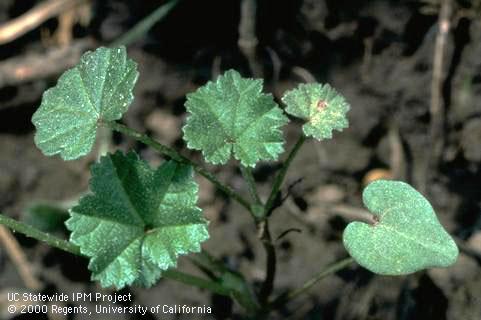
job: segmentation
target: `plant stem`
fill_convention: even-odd
[[[267,203],[263,205],[258,195],[251,169],[241,166],[241,172],[248,185],[249,191],[255,203],[255,207],[251,206],[251,212],[255,217],[259,238],[262,242],[266,255],[266,275],[259,294],[259,299],[262,305],[266,304],[273,290],[276,271],[276,252],[270,232],[267,217],[273,205],[289,167],[301,147],[306,139],[302,134],[289,154],[274,182],[272,190]]]
[[[192,262],[196,266],[212,280],[222,283],[223,287],[229,290],[231,298],[235,299],[238,303],[251,313],[256,313],[260,306],[252,289],[241,273],[230,269],[222,262],[217,260],[204,250],[202,250],[199,254],[190,256]]]
[[[262,305],[266,304],[270,295],[273,290],[276,271],[276,251],[272,239],[269,228],[268,220],[266,218],[265,212],[265,207],[259,197],[251,168],[241,166],[240,168],[243,176],[248,185],[249,191],[254,202],[254,206],[252,206],[252,213],[256,222],[256,227],[258,231],[258,236],[262,243],[266,254],[266,275],[259,293],[259,300]]]
[[[349,257],[334,263],[314,276],[309,280],[303,284],[300,288],[294,290],[280,296],[270,303],[270,309],[275,308],[280,306],[287,302],[296,298],[300,295],[306,292],[312,288],[317,282],[330,275],[346,267],[352,263],[355,259]]]
[[[156,23],[162,19],[176,6],[179,1],[177,0],[171,0],[156,9],[146,17],[139,22],[131,29],[125,33],[113,42],[110,46],[114,47],[122,45],[127,46],[133,42],[140,38],[152,28]]]
[[[283,164],[278,174],[275,179],[273,186],[265,207],[265,214],[269,216],[273,206],[287,172],[293,160],[302,146],[306,140],[305,134],[301,134],[298,140],[295,145],[290,152],[286,160]]]
[[[4,225],[16,232],[24,234],[24,235],[46,243],[51,246],[78,256],[84,256],[81,252],[79,247],[70,242],[39,230],[32,226],[8,217],[3,214],[0,214],[0,224]],[[229,296],[231,291],[218,283],[175,270],[167,270],[162,272],[162,276],[166,278],[204,289],[207,289],[217,294]]]
[[[18,232],[27,236],[46,243],[50,246],[57,248],[75,255],[81,255],[79,247],[65,240],[59,238],[48,233],[43,232],[30,225],[24,223],[8,217],[3,214],[0,214],[0,224],[2,224],[16,232]]]
[[[276,271],[276,252],[275,247],[273,243],[269,228],[268,220],[266,219],[257,224],[258,231],[260,231],[260,240],[262,241],[264,249],[266,253],[266,276],[262,285],[261,289],[259,293],[259,299],[262,305],[266,304],[273,290]]]
[[[241,165],[240,168],[243,177],[247,184],[251,197],[254,201],[255,207],[251,207],[251,211],[254,215],[256,219],[258,218],[262,218],[263,216],[263,208],[264,210],[263,204],[258,194],[256,185],[255,180],[252,173],[252,169]]]
[[[222,285],[222,284],[195,276],[175,270],[171,269],[162,272],[162,277],[180,282],[189,285],[208,290],[219,295],[230,296],[230,290]]]
[[[222,273],[229,272],[230,270],[224,263],[220,261],[213,257],[213,256],[203,249],[203,250],[196,254],[190,256],[190,260],[197,266],[215,273]]]
[[[124,134],[151,147],[162,155],[167,156],[178,162],[190,165],[193,167],[196,172],[203,176],[216,186],[219,189],[235,200],[249,211],[251,211],[249,202],[230,187],[222,183],[211,173],[198,164],[192,161],[171,148],[160,143],[146,135],[124,125],[116,122],[108,122],[104,124],[113,130]]]

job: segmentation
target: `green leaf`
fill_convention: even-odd
[[[85,53],[77,66],[65,72],[59,79],[56,86],[46,91],[43,96],[41,105],[32,117],[32,121],[36,128],[35,142],[45,155],[49,156],[59,154],[63,159],[68,160],[76,159],[89,153],[95,141],[96,131],[100,122],[118,120],[128,108],[133,99],[132,91],[138,76],[136,63],[127,57],[125,46],[113,49],[101,47],[95,51]]]
[[[201,150],[206,160],[214,164],[224,164],[229,160],[232,154],[245,166],[254,167],[259,160],[275,160],[283,150],[283,141],[281,127],[287,123],[288,119],[274,101],[271,95],[262,93],[263,80],[243,79],[238,72],[231,70],[218,78],[216,82],[209,82],[195,92],[187,95],[186,109],[190,114],[183,129],[184,139],[187,143],[188,148]]]
[[[311,136],[318,140],[332,138],[332,132],[335,128],[339,131],[348,127],[348,122],[346,114],[350,107],[343,97],[327,84],[323,85],[315,83],[309,84],[301,84],[295,89],[288,91],[282,98],[283,102],[287,105],[286,112],[296,117],[302,118],[308,122],[303,125],[303,131],[306,136]]]
[[[368,185],[363,192],[363,200],[365,205],[374,215],[376,223],[372,225],[360,222],[351,222],[344,231],[343,239],[345,247],[352,257],[362,266],[375,273],[386,275],[400,275],[412,273],[422,269],[433,267],[446,267],[455,263],[458,255],[458,249],[455,243],[439,222],[431,205],[423,196],[408,184],[398,181],[377,180]]]
[[[144,286],[151,286],[158,280],[162,271],[175,266],[179,255],[200,251],[200,243],[208,238],[207,222],[201,215],[201,210],[196,206],[198,187],[194,180],[191,167],[171,161],[166,162],[154,171],[133,152],[126,155],[118,152],[101,158],[100,162],[92,166],[90,188],[93,193],[82,198],[77,206],[71,210],[71,217],[67,222],[68,229],[72,231],[70,240],[80,247],[82,253],[90,258],[89,269],[93,272],[92,279],[100,281],[103,287],[114,286],[119,289],[134,282]]]

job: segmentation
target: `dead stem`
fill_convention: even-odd
[[[13,236],[11,232],[4,226],[0,225],[0,243],[5,249],[12,262],[16,267],[21,278],[27,288],[35,291],[39,290],[42,286],[41,282],[35,277],[30,264],[27,259],[25,254],[15,238]]]
[[[430,130],[430,148],[424,180],[424,188],[427,184],[430,176],[430,172],[436,169],[441,159],[443,149],[444,141],[445,113],[445,105],[442,97],[442,93],[444,78],[444,70],[447,37],[451,26],[452,6],[452,0],[442,0],[438,21],[438,31],[436,36],[433,63],[433,70],[431,86],[431,92],[430,113],[431,117]]]
[[[77,40],[67,47],[55,48],[50,48],[46,51],[41,53],[30,53],[16,57],[11,58],[0,62],[0,88],[16,85],[48,77],[62,72],[78,63],[81,55],[87,50],[94,46],[94,41],[89,38]]]
[[[254,77],[259,78],[263,77],[262,65],[258,61],[256,53],[256,49],[258,42],[255,32],[256,28],[256,13],[257,7],[256,0],[242,0],[241,5],[241,15],[239,25],[239,34],[238,45],[241,51],[247,59],[249,66]]]
[[[0,45],[13,41],[41,24],[47,20],[58,15],[63,12],[68,10],[89,0],[49,0],[41,3],[20,16],[5,23],[0,26]]]

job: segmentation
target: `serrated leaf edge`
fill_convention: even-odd
[[[229,148],[229,159],[228,159],[224,161],[215,156],[221,148],[217,149],[212,156],[208,156],[201,146],[198,145],[189,132],[192,127],[189,120],[195,116],[195,114],[189,111],[187,104],[189,97],[195,94],[199,91],[203,92],[207,91],[208,87],[217,87],[219,79],[215,81],[209,81],[204,85],[198,88],[197,91],[190,93],[186,95],[186,108],[189,114],[186,118],[185,124],[182,128],[183,136],[183,140],[186,141],[186,146],[190,149],[200,151],[205,160],[213,165],[225,164],[232,158],[240,161],[242,165],[249,167],[255,167],[258,161],[273,160],[277,160],[279,156],[284,150],[285,139],[282,134],[283,133],[282,126],[286,125],[289,121],[289,118],[284,114],[282,110],[273,98],[272,94],[262,92],[263,83],[263,79],[243,78],[236,70],[230,69],[225,72],[222,76],[223,77],[232,75],[234,77],[251,80],[253,81],[252,86],[260,84],[259,93],[270,98],[273,103],[273,107],[262,114],[259,118],[264,116],[270,112],[275,111],[278,107],[280,117],[276,121],[280,122],[284,119],[284,123],[271,129],[272,131],[281,135],[279,142],[267,142],[263,144],[276,144],[280,146],[280,150],[275,155],[271,152],[267,150],[269,157],[263,158],[257,155],[255,161],[247,163],[242,160],[235,151],[235,147],[234,143],[227,143]],[[226,135],[222,122],[217,119],[217,121]],[[238,140],[242,137],[243,133],[236,139]],[[247,131],[250,125],[243,131]],[[196,130],[192,130],[192,134],[194,134]]]
[[[36,116],[37,112],[41,109],[48,96],[52,94],[62,97],[56,93],[58,84],[65,80],[68,75],[76,73],[87,98],[91,110],[96,116],[91,118],[89,111],[84,113],[88,120],[96,119],[96,121],[89,121],[90,129],[86,126],[86,132],[94,131],[93,137],[89,150],[83,150],[76,153],[76,156],[65,154],[66,146],[61,146],[56,150],[50,151],[44,151],[39,145],[65,134],[67,132],[79,129],[81,127],[74,126],[65,131],[50,137],[46,140],[40,141],[36,132],[34,136],[35,143],[46,156],[53,156],[57,154],[64,160],[74,160],[86,155],[91,151],[96,139],[96,132],[100,123],[103,121],[101,113],[95,107],[91,100],[91,98],[87,91],[84,80],[78,67],[83,63],[86,63],[87,58],[99,51],[103,50],[107,50],[109,59],[107,64],[110,64],[111,54],[111,50],[121,50],[126,53],[124,55],[126,69],[131,64],[131,68],[128,73],[124,74],[116,85],[116,89],[110,97],[112,97],[122,83],[134,71],[136,74],[133,80],[134,85],[139,78],[138,65],[133,59],[128,58],[125,46],[114,48],[100,47],[92,51],[90,50],[85,52],[80,59],[79,63],[73,67],[63,72],[61,76],[57,79],[56,85],[43,92],[42,97],[41,104],[32,116],[31,122],[35,127],[37,132],[39,129],[37,126]],[[122,110],[116,113],[115,116],[107,121],[111,121],[120,119],[134,99],[133,90],[131,90],[127,93],[129,103],[119,106]],[[71,112],[78,116],[81,112],[63,108],[63,112]],[[103,84],[105,83],[107,77],[104,77]]]
[[[210,222],[201,215],[202,209],[196,205],[193,209],[199,209],[200,218],[201,222],[182,225],[168,226],[162,228],[185,226],[195,226],[201,228],[202,233],[197,242],[192,244],[192,250],[182,249],[177,249],[173,252],[174,258],[168,260],[168,264],[167,268],[162,268],[149,257],[144,257],[143,248],[143,243],[150,233],[153,233],[157,229],[161,230],[161,228],[155,228],[147,231],[143,231],[138,237],[132,239],[116,258],[122,254],[126,250],[135,242],[140,240],[139,251],[140,260],[144,259],[161,270],[157,280],[161,278],[162,272],[168,269],[177,267],[178,258],[183,255],[200,252],[202,247],[201,243],[209,239],[208,227]],[[72,225],[75,215],[79,218],[86,216],[85,215],[74,212],[75,206],[69,210],[70,217],[65,222],[66,227],[71,233],[68,240],[79,247],[81,254],[89,258],[88,268],[91,272],[91,280],[99,281],[103,287],[108,287],[113,286],[117,289],[121,289],[126,286],[130,286],[139,279],[139,274],[134,278],[122,281],[118,283],[113,283],[105,278],[101,273],[117,260],[115,258],[99,272],[94,273],[92,269],[92,259],[96,255],[90,255],[85,248],[81,245],[79,237],[75,237],[76,232]],[[92,167],[102,165],[102,161],[105,161],[111,155],[119,154],[124,155],[121,151],[117,151],[113,154],[108,154],[100,158],[99,162],[93,164]],[[135,156],[135,160],[140,161],[149,166],[148,162],[141,158],[137,153],[130,151],[124,156]],[[195,182],[195,202],[198,201],[199,184]],[[89,180],[89,190],[92,190],[93,179]],[[96,195],[92,192],[83,196],[82,198]],[[111,221],[115,223],[124,224],[116,220],[100,219]],[[83,236],[86,236],[96,230],[94,229]],[[88,216],[91,220],[97,217]],[[155,283],[150,284],[150,286],[154,285]],[[114,165],[116,171],[117,169]]]
[[[285,109],[286,113],[306,121],[302,128],[305,135],[307,136],[311,136],[320,141],[324,139],[332,139],[334,129],[335,130],[340,132],[349,127],[349,123],[346,116],[347,113],[350,109],[350,105],[340,93],[334,88],[328,84],[309,83],[297,85],[299,86],[285,92],[281,100],[287,106]],[[301,115],[296,111],[294,106],[287,100],[291,97],[301,93],[305,94],[307,99],[310,100],[317,99],[307,95],[307,89],[315,85],[319,86],[317,91],[320,94],[323,90],[327,90],[326,96],[332,95],[333,96],[326,101],[322,101],[328,104],[326,109],[334,107],[330,106],[329,105],[328,101],[341,100],[335,103],[343,107],[340,113],[339,122],[330,127],[328,131],[323,133],[319,132],[319,131],[312,122],[312,112],[313,108],[309,106],[310,115],[307,116]]]

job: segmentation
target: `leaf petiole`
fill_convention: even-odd
[[[306,292],[312,288],[317,282],[330,275],[338,271],[343,269],[353,263],[355,259],[349,257],[332,264],[325,269],[316,274],[310,279],[303,284],[300,288],[293,290],[281,295],[269,304],[271,309],[278,307],[296,298],[300,295]]]
[[[306,140],[306,135],[301,134],[296,143],[290,152],[286,160],[283,164],[278,174],[275,179],[271,192],[265,206],[265,214],[269,216],[273,209],[274,203],[282,185],[283,181],[292,162],[296,156],[298,152]]]
[[[264,216],[264,206],[259,196],[256,185],[251,168],[240,165],[240,169],[243,177],[246,182],[252,199],[253,199],[254,203],[250,208],[250,212],[253,214],[255,219],[262,219]]]
[[[128,136],[146,145],[151,147],[162,155],[167,156],[178,162],[191,165],[197,173],[203,176],[216,186],[220,190],[227,194],[248,210],[250,211],[250,203],[230,187],[219,181],[215,176],[200,165],[183,156],[173,149],[158,142],[147,135],[139,132],[131,128],[117,122],[106,122],[103,124],[111,129],[111,130],[119,132]]]
[[[14,231],[22,234],[28,237],[44,242],[50,246],[78,256],[84,256],[80,251],[79,247],[66,240],[57,237],[48,233],[39,230],[32,226],[8,217],[4,214],[0,214],[0,224],[4,225]],[[206,289],[210,291],[221,295],[230,296],[231,290],[223,286],[222,284],[182,272],[170,269],[162,273],[163,277],[197,287],[202,289]]]
[[[75,255],[81,255],[79,247],[67,241],[68,240],[61,239],[48,233],[42,231],[28,224],[18,221],[7,216],[3,214],[0,214],[0,224],[4,225],[14,231],[22,234],[28,237],[44,242],[50,246],[57,248]]]
[[[225,296],[230,296],[231,290],[220,283],[205,279],[172,269],[170,269],[163,272],[162,275],[163,277],[183,283],[189,285],[197,287],[202,289],[206,289],[214,293]]]
[[[110,46],[115,47],[122,45],[127,46],[134,42],[146,34],[156,23],[160,21],[178,4],[179,0],[172,0],[160,6],[144,18],[131,29],[125,33],[113,42]]]

